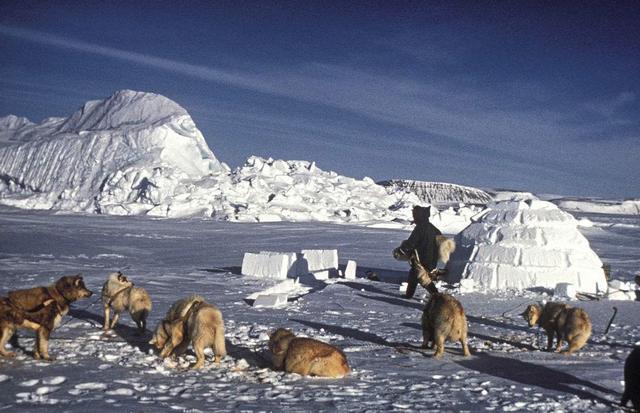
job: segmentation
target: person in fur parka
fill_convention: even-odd
[[[437,267],[439,255],[438,246],[436,237],[442,233],[429,221],[430,213],[430,207],[414,206],[412,212],[415,225],[416,225],[409,238],[401,243],[400,249],[408,256],[412,254],[414,250],[417,251],[420,263],[430,272]],[[412,298],[415,292],[418,282],[417,269],[412,265],[407,282],[407,288],[405,298]],[[432,281],[426,288],[432,294],[438,291]]]

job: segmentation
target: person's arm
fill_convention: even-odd
[[[421,235],[421,231],[419,231],[417,225],[412,232],[409,238],[401,243],[400,247],[408,256],[412,254],[413,250],[416,249],[420,242]]]

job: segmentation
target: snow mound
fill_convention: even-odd
[[[222,189],[226,199],[235,209],[231,213],[238,221],[313,221],[362,223],[366,222],[391,221],[397,218],[406,220],[410,219],[412,206],[421,202],[413,195],[389,194],[384,188],[367,177],[360,180],[340,175],[332,171],[324,171],[317,167],[315,162],[274,160],[251,156],[243,166],[235,170],[232,175],[232,182]]]
[[[18,143],[0,148],[0,191],[2,203],[26,208],[55,209],[89,212],[136,213],[141,209],[146,211],[163,202],[165,198],[184,192],[191,182],[216,173],[226,173],[229,169],[217,160],[206,144],[202,135],[184,109],[170,100],[156,94],[123,90],[104,100],[89,102],[67,119],[50,118],[38,125],[8,117],[3,119],[0,125],[9,126],[3,132],[7,141]],[[125,210],[112,210],[113,204]],[[134,205],[129,210],[127,204]]]
[[[597,293],[606,291],[607,285],[600,258],[591,249],[587,240],[578,230],[576,219],[550,202],[532,199],[524,201],[506,201],[492,204],[484,211],[473,218],[474,222],[456,236],[457,247],[449,264],[449,273],[450,281],[455,282],[468,278],[474,279],[475,285],[485,289],[523,289],[538,287],[553,289],[560,282],[572,283],[579,292]]]
[[[488,193],[479,189],[455,184],[447,183],[406,180],[390,180],[379,182],[390,192],[404,191],[415,194],[422,202],[437,205],[447,205],[460,203],[471,204],[487,204],[493,200],[492,196]]]

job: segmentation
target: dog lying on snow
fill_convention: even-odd
[[[150,342],[159,351],[162,358],[170,357],[170,355],[179,356],[185,352],[191,342],[197,359],[192,368],[196,369],[204,367],[204,348],[211,347],[214,353],[216,363],[220,363],[221,358],[226,357],[226,348],[224,334],[224,324],[222,315],[219,309],[213,305],[206,302],[202,297],[196,295],[176,301],[168,311],[164,319],[158,325]]]
[[[5,346],[18,328],[33,330],[37,332],[34,353],[36,359],[52,360],[48,351],[48,343],[51,332],[60,325],[63,316],[69,312],[69,304],[79,299],[90,297],[93,293],[86,288],[81,275],[60,277],[54,284],[46,287],[37,287],[9,292],[7,297],[0,297],[0,355],[7,357],[14,357],[15,353],[6,351]]]
[[[152,303],[149,295],[144,288],[134,286],[133,282],[129,281],[126,276],[120,272],[110,273],[107,280],[102,287],[102,298],[104,313],[104,323],[103,330],[108,330],[114,328],[119,318],[120,313],[127,310],[138,327],[142,331],[146,330],[146,320],[152,308]],[[114,315],[110,321],[110,310],[113,309]]]
[[[269,348],[272,354],[273,365],[276,370],[283,370],[289,373],[296,373],[304,376],[306,375],[339,378],[349,374],[350,370],[345,354],[337,348],[326,343],[310,338],[298,338],[289,330],[280,328],[271,334],[269,342]]]
[[[588,314],[583,310],[579,308],[574,308],[560,302],[548,302],[543,307],[538,304],[529,305],[522,315],[531,327],[538,325],[545,330],[548,338],[547,351],[551,351],[553,343],[554,333],[558,341],[554,352],[560,352],[563,340],[567,341],[569,345],[568,349],[562,352],[564,354],[570,354],[581,349],[586,343],[591,335],[592,327]]]

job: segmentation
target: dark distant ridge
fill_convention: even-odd
[[[401,191],[410,192],[414,193],[420,200],[430,204],[441,205],[446,205],[458,203],[473,204],[485,204],[493,200],[492,196],[488,193],[480,189],[471,187],[448,183],[419,181],[395,179],[385,181],[377,182],[386,188],[389,193]]]

